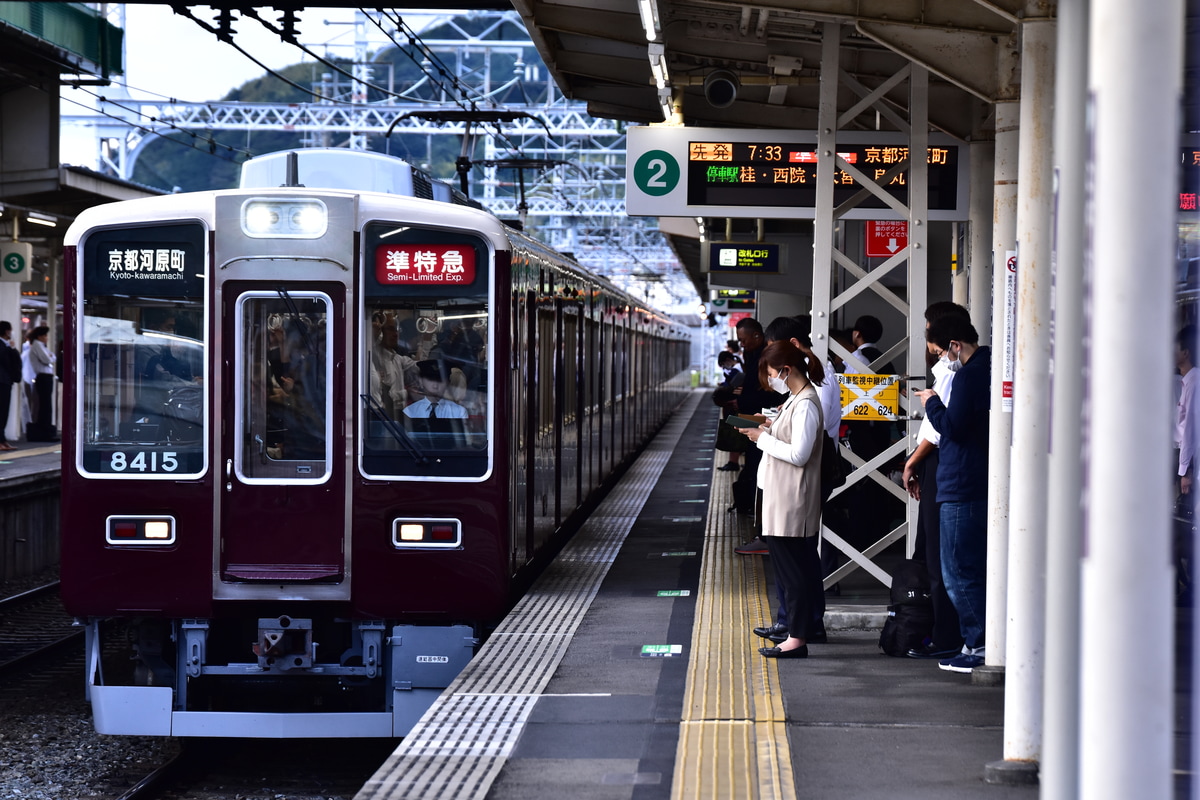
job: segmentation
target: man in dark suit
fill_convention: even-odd
[[[22,372],[21,355],[11,341],[12,325],[7,321],[0,321],[0,451],[11,451],[17,449],[8,442],[5,433],[10,412],[12,388],[14,384],[21,380]]]
[[[735,392],[739,414],[760,414],[764,408],[773,408],[782,404],[787,397],[762,386],[759,379],[759,363],[766,341],[761,323],[752,318],[744,318],[737,323],[737,337],[743,351],[744,373],[745,377],[742,386]],[[751,447],[747,450],[744,466],[734,483],[733,490],[734,503],[730,510],[735,510],[739,513],[754,513],[757,490],[757,472],[763,453],[756,447]],[[766,553],[766,546],[761,537],[756,536],[754,540],[735,549],[737,553],[745,555]]]

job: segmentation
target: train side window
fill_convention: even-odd
[[[359,377],[360,463],[364,475],[386,478],[481,479],[490,473],[492,418],[491,273],[489,248],[477,237],[467,234],[386,224],[370,224],[364,229],[364,304],[360,337]]]
[[[207,314],[204,301],[205,233],[201,225],[193,223],[109,229],[88,234],[80,243],[80,303],[84,312],[77,330],[78,386],[77,465],[82,473],[98,477],[177,479],[202,475],[208,466],[204,444],[208,422],[207,383]]]

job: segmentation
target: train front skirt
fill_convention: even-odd
[[[287,654],[278,663],[268,654],[261,655],[258,663],[212,665],[204,663],[204,621],[185,621],[180,630],[184,643],[181,670],[173,670],[175,686],[105,684],[101,661],[102,645],[100,622],[92,620],[86,626],[87,697],[92,705],[95,729],[100,734],[193,737],[306,738],[402,738],[470,660],[477,642],[470,626],[393,626],[388,637],[381,623],[366,622],[356,624],[362,643],[361,666],[317,662],[309,635],[307,649]],[[381,690],[382,706],[379,711],[239,711],[187,709],[189,680],[213,678],[233,676],[252,679],[257,676],[296,681],[320,679],[388,682]],[[304,630],[304,621],[281,617],[282,627],[277,620],[259,620],[269,642],[278,630]]]

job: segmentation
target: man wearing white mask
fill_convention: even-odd
[[[947,658],[959,652],[962,643],[958,617],[943,584],[940,555],[940,531],[936,484],[940,435],[926,417],[921,423],[917,436],[917,446],[906,462],[903,473],[903,484],[911,496],[919,501],[915,558],[925,563],[929,577],[934,619],[934,625],[929,641],[908,651],[907,656],[914,658]],[[927,351],[936,361],[931,367],[934,377],[933,389],[946,405],[951,401],[952,381],[961,364],[952,354],[942,350],[927,340]],[[957,303],[942,301],[931,305],[925,310],[926,330],[933,321],[950,314],[958,314],[969,320],[969,312]]]

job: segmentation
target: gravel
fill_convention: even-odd
[[[139,737],[106,737],[95,733],[87,707],[80,702],[67,707],[56,706],[44,713],[11,715],[0,712],[5,731],[0,735],[0,797],[27,800],[64,800],[68,798],[112,798],[172,757],[176,746],[174,740]]]
[[[92,726],[91,711],[83,696],[83,667],[81,655],[71,659],[71,664],[50,662],[37,672],[10,678],[0,685],[0,798],[28,800],[69,800],[73,798],[103,798],[116,796],[178,752],[176,740],[168,738],[100,736]],[[57,572],[53,570],[0,584],[0,597],[7,597],[57,580]]]

